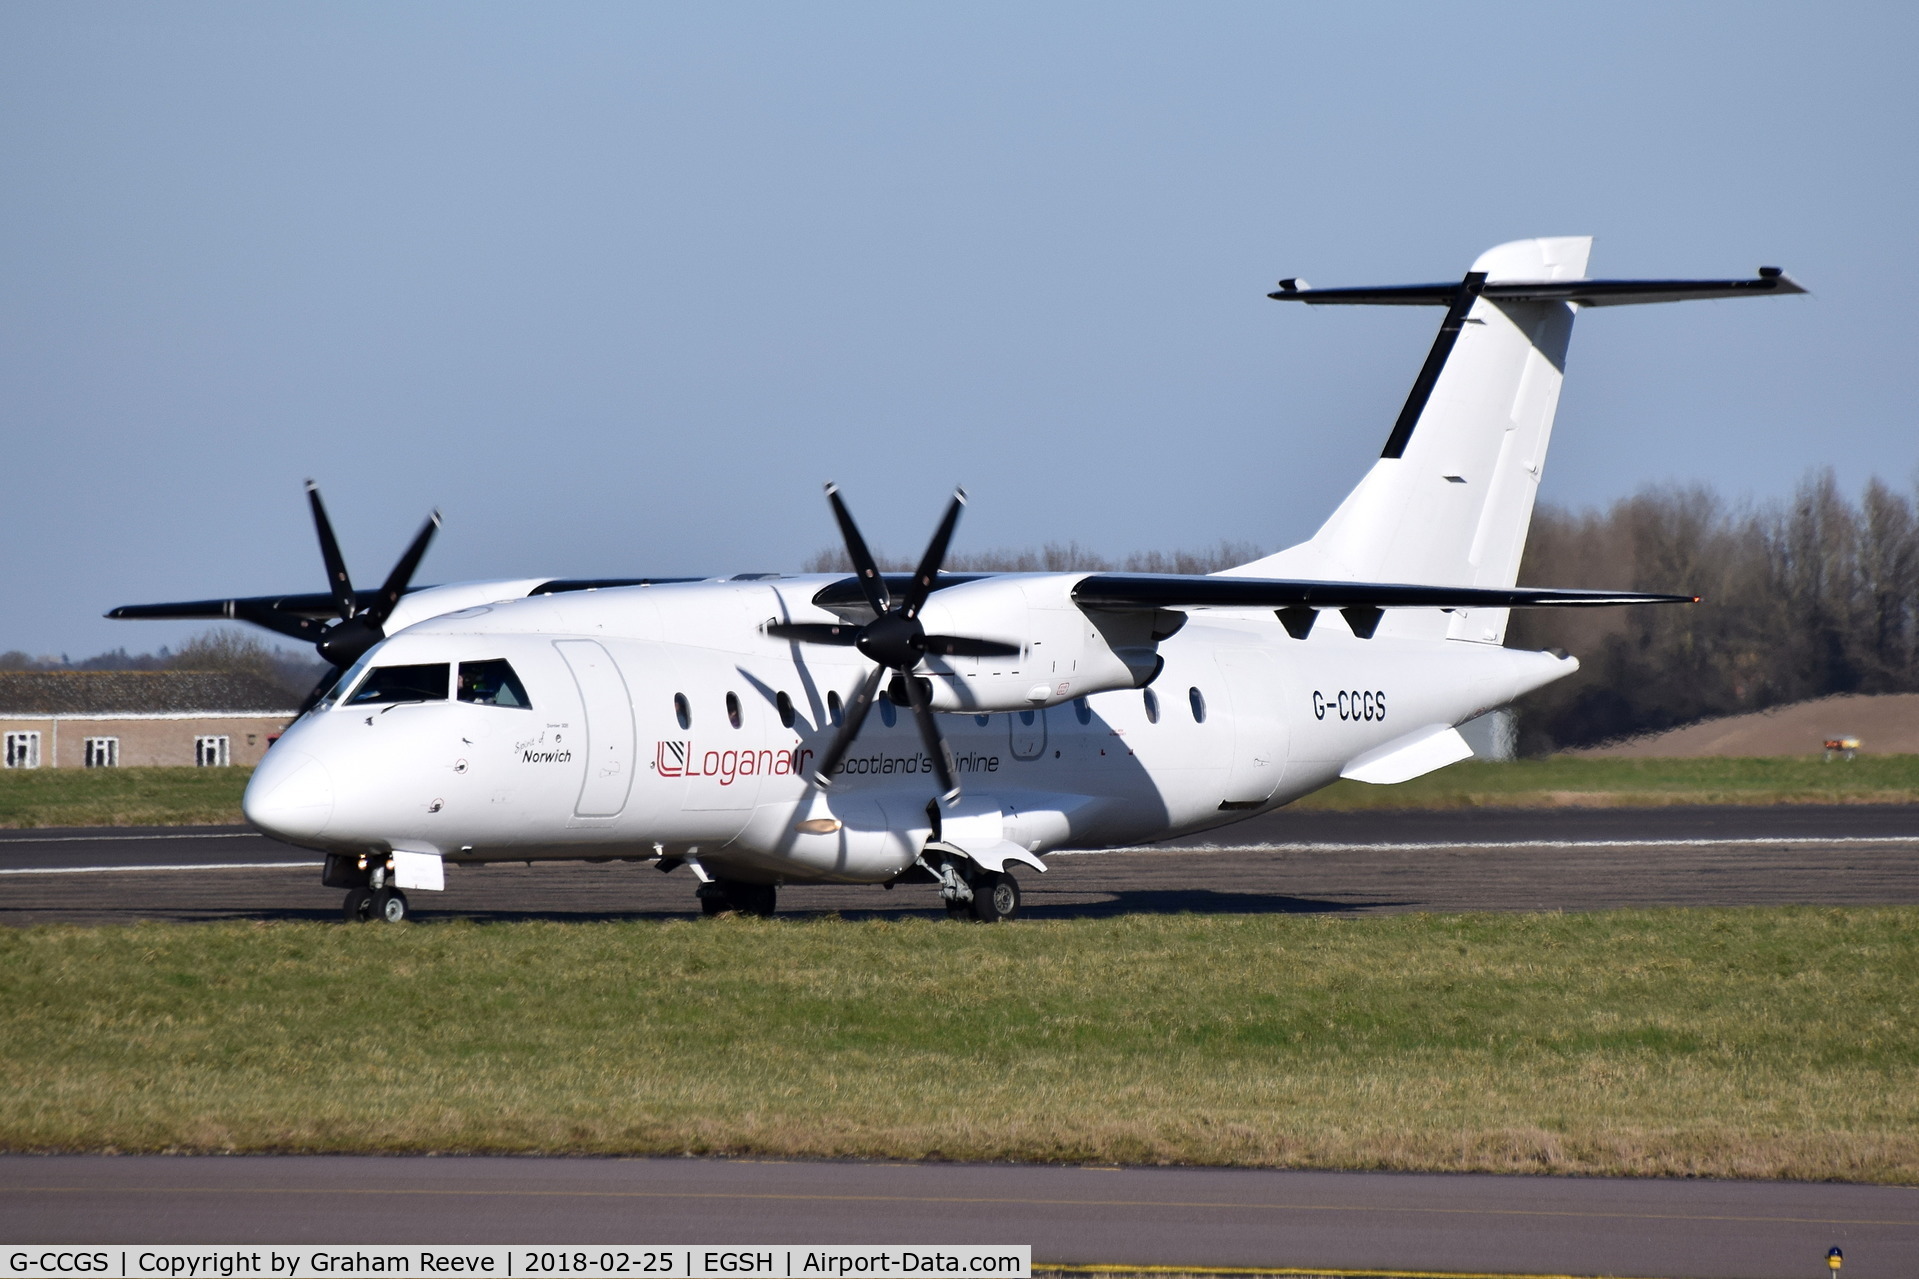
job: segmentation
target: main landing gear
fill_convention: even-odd
[[[983,870],[969,863],[960,864],[948,858],[940,866],[939,874],[941,895],[948,918],[969,919],[984,923],[997,923],[1015,918],[1022,896],[1017,882],[1009,873]]]
[[[763,917],[771,917],[775,914],[777,902],[777,887],[772,884],[759,884],[727,879],[716,878],[699,886],[697,894],[704,915],[711,916],[733,913]]]

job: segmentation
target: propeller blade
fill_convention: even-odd
[[[328,577],[328,588],[333,597],[341,621],[349,620],[356,611],[356,598],[340,551],[315,482],[309,478],[305,484]]]
[[[763,627],[763,632],[770,637],[790,640],[795,642],[844,646],[853,646],[857,641],[860,628],[841,624],[773,623],[769,623]]]
[[[908,591],[901,611],[907,619],[916,619],[928,596],[945,557],[960,514],[966,502],[964,489],[957,488],[943,519],[927,548]]]
[[[861,587],[876,616],[886,613],[890,607],[890,594],[882,576],[848,509],[841,498],[836,484],[830,483],[826,487],[826,492]]]
[[[368,619],[376,629],[381,629],[407,588],[441,522],[441,515],[436,509],[430,515],[386,580],[368,613]]]
[[[1017,656],[1023,651],[1020,646],[1000,641],[970,637],[941,635],[925,635],[924,640],[924,651],[931,655],[974,657],[1000,657]]]
[[[852,745],[877,695],[882,680],[887,672],[887,667],[876,666],[868,678],[845,709],[845,721],[839,733],[815,768],[813,781],[817,785],[825,789],[831,785],[830,777]]]
[[[925,688],[919,680],[907,673],[903,680],[926,751],[931,758],[942,789],[940,800],[949,804],[960,796],[960,789],[955,779],[955,766],[951,752],[938,728]]]

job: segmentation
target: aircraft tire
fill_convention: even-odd
[[[974,883],[974,896],[971,905],[972,918],[981,923],[999,923],[1014,918],[1018,912],[1021,896],[1017,882],[1010,874],[994,872],[980,876]]]
[[[729,912],[760,917],[773,917],[777,906],[777,887],[770,884],[758,884],[729,880],[716,880],[711,887],[720,889],[718,893],[708,892],[701,896],[703,914],[717,915]]]
[[[345,895],[342,912],[343,921],[347,923],[367,923],[371,918],[372,891],[364,887],[348,889]]]
[[[397,889],[382,888],[372,894],[370,917],[377,921],[396,924],[406,922],[410,915],[410,906],[403,892]]]

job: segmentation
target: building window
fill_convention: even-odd
[[[230,761],[229,746],[230,739],[225,735],[218,736],[201,736],[195,738],[195,765],[201,767],[227,767]]]
[[[115,737],[89,737],[84,740],[84,766],[88,768],[117,767],[119,763],[119,739]]]
[[[5,767],[9,769],[22,768],[38,768],[40,764],[40,732],[10,732],[5,735]]]

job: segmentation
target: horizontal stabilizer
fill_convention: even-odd
[[[1120,611],[1204,607],[1284,608],[1303,606],[1315,608],[1495,608],[1578,607],[1699,602],[1696,596],[1540,588],[1498,588],[1334,581],[1309,581],[1238,577],[1146,574],[1094,574],[1083,579],[1073,588],[1072,596],[1079,607]]]
[[[1762,267],[1754,278],[1706,280],[1598,280],[1485,282],[1478,290],[1478,296],[1495,301],[1524,302],[1567,302],[1593,307],[1751,296],[1801,294],[1807,291],[1778,268]],[[1281,280],[1279,289],[1267,295],[1272,298],[1320,305],[1452,306],[1461,296],[1460,282],[1371,287],[1313,288],[1296,279]]]
[[[1371,784],[1397,784],[1471,757],[1472,749],[1455,727],[1439,724],[1417,730],[1356,757],[1339,774],[1344,779]]]

